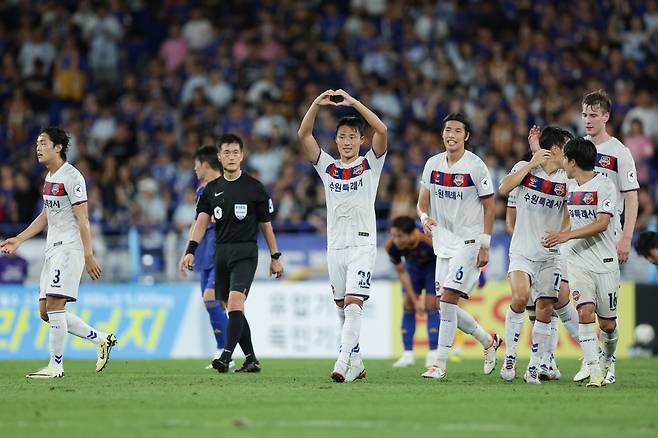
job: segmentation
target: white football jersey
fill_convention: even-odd
[[[421,183],[430,193],[430,209],[429,214],[438,224],[433,233],[433,244],[436,255],[443,258],[451,258],[457,250],[467,242],[474,240],[479,242],[484,229],[484,212],[480,198],[487,197],[493,195],[493,189],[489,172],[484,162],[475,154],[467,150],[459,161],[452,166],[448,165],[446,151],[429,158],[425,166],[422,176]]]
[[[596,145],[597,151],[597,159],[595,167],[595,171],[608,177],[613,183],[617,192],[615,199],[615,203],[617,210],[615,217],[617,230],[621,230],[621,215],[624,209],[624,193],[630,191],[639,190],[639,185],[637,178],[637,172],[634,160],[628,148],[620,141],[617,138],[613,137],[606,142]]]
[[[384,164],[386,153],[377,158],[372,148],[364,156],[360,156],[354,161],[348,164],[335,159],[322,150],[318,162],[313,166],[322,180],[325,190],[327,209],[327,241],[329,249],[341,249],[351,247],[370,245],[377,245],[376,232],[375,201],[380,177]]]
[[[544,261],[559,255],[559,248],[544,248],[540,241],[546,231],[560,231],[566,206],[567,188],[567,175],[561,168],[551,175],[547,174],[540,165],[530,170],[524,178],[521,184],[513,190],[513,200],[508,199],[508,206],[516,206],[516,223],[510,246],[510,255],[519,255],[533,261]],[[527,161],[521,161],[512,168],[510,175],[527,165]]]
[[[617,258],[615,235],[615,224],[617,191],[610,179],[598,173],[593,179],[580,186],[574,180],[570,180],[568,198],[567,202],[568,206],[572,231],[596,222],[597,214],[602,213],[609,214],[611,219],[606,230],[601,233],[587,238],[571,240],[567,251],[567,258],[570,264],[574,263],[584,269],[597,273],[609,272],[619,269]]]
[[[87,194],[85,182],[81,173],[73,166],[66,161],[54,174],[48,173],[45,178],[45,183],[43,189],[43,201],[48,223],[46,253],[64,244],[72,244],[80,248],[83,248],[77,220],[73,212],[73,206],[87,201]]]

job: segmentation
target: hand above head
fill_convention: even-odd
[[[315,99],[313,103],[316,105],[320,106],[327,105],[335,105],[337,104],[329,99],[335,94],[335,90],[329,89],[322,93]]]
[[[345,91],[341,89],[335,91],[333,95],[342,97],[342,100],[338,102],[334,102],[336,106],[352,106],[358,101],[348,93]]]
[[[531,152],[535,153],[536,152],[541,149],[540,148],[539,139],[541,131],[541,130],[537,125],[533,125],[533,126],[529,131],[528,137],[528,141],[530,148]]]
[[[549,150],[544,149],[540,149],[535,152],[534,153],[530,161],[530,165],[534,166],[532,167],[540,166],[544,164],[550,159],[551,153]]]

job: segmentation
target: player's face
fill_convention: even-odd
[[[359,153],[360,147],[364,140],[363,137],[356,128],[344,125],[338,128],[335,139],[341,159],[345,161],[355,158]]]
[[[566,173],[568,178],[574,178],[574,176],[575,160],[570,160],[565,156],[564,155],[562,162],[562,166]]]
[[[36,143],[36,150],[37,158],[38,162],[42,164],[46,164],[50,162],[58,156],[59,156],[59,150],[61,150],[61,146],[56,148],[49,136],[45,133],[41,133],[38,137]]]
[[[200,161],[195,159],[194,162],[194,169],[197,179],[201,180],[204,179],[204,172],[203,165]]]
[[[605,126],[609,118],[609,113],[604,111],[598,106],[591,106],[583,105],[582,110],[582,117],[585,130],[587,134],[592,137],[596,136],[602,132],[605,128]]]
[[[219,159],[224,169],[229,172],[234,172],[240,169],[240,165],[243,160],[244,156],[243,152],[240,148],[239,144],[233,143],[227,144],[225,143],[220,146]]]
[[[442,134],[445,147],[448,152],[457,152],[465,148],[465,143],[469,136],[465,129],[464,123],[454,120],[449,120],[445,125]]]
[[[395,246],[401,249],[405,249],[410,247],[414,242],[414,237],[413,233],[408,234],[404,232],[397,228],[393,227],[391,230],[391,235],[393,242]]]

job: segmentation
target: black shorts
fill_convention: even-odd
[[[216,248],[215,257],[215,289],[216,299],[224,301],[228,300],[230,290],[241,292],[247,295],[252,284],[257,266],[258,260],[258,248],[256,242],[243,242],[241,243],[234,243],[218,244]]]

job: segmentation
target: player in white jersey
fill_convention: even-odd
[[[606,384],[604,377],[617,344],[617,337],[612,338],[608,336],[616,331],[616,318],[617,294],[620,284],[620,276],[615,235],[615,223],[617,191],[610,179],[594,171],[597,153],[595,145],[588,139],[574,139],[564,146],[564,168],[568,177],[576,180],[569,184],[568,206],[571,225],[571,230],[548,232],[543,239],[543,245],[549,249],[571,240],[570,246],[566,247],[570,286],[579,314],[579,340],[584,353],[584,361],[589,370],[589,386],[599,387]],[[604,360],[600,363],[595,323],[595,313],[598,317]]]
[[[533,325],[531,359],[523,379],[528,383],[539,384],[540,368],[549,376],[549,363],[546,359],[550,350],[554,305],[558,298],[561,281],[561,275],[558,248],[547,249],[542,246],[541,240],[545,231],[564,228],[568,221],[566,205],[566,174],[562,169],[563,153],[562,149],[565,143],[573,137],[561,128],[547,127],[542,130],[539,140],[541,148],[535,152],[531,160],[518,162],[502,181],[498,192],[504,195],[514,193],[512,200],[516,206],[515,226],[510,247],[510,260],[508,277],[512,291],[512,301],[507,311],[505,327],[506,357],[505,364],[501,369],[501,377],[508,382],[514,380],[516,369],[516,349],[523,326],[525,308],[529,305],[535,307],[535,320]]]
[[[313,164],[324,185],[327,208],[327,233],[329,278],[342,327],[340,352],[331,375],[335,382],[351,381],[365,377],[366,371],[360,354],[359,339],[364,300],[368,300],[376,254],[376,222],[374,206],[379,180],[383,167],[387,149],[387,129],[384,123],[367,107],[343,90],[327,90],[316,98],[303,118],[298,134],[306,156]],[[314,122],[319,109],[322,105],[347,106],[355,108],[374,131],[371,149],[363,156],[359,155],[359,150],[365,139],[363,121],[355,117],[345,117],[338,122],[335,138],[340,157],[338,161],[320,148],[312,133]]]
[[[444,118],[442,135],[446,151],[429,158],[423,171],[417,209],[425,232],[432,235],[435,253],[437,257],[435,278],[437,294],[440,298],[441,319],[436,363],[423,373],[423,377],[442,379],[446,376],[446,363],[457,329],[472,335],[484,346],[484,374],[490,374],[495,367],[496,360],[495,353],[501,342],[497,335],[487,333],[470,314],[458,306],[460,298],[468,299],[470,293],[477,283],[481,267],[488,263],[490,242],[494,216],[494,198],[489,172],[483,161],[476,155],[465,149],[470,133],[469,122],[462,114],[454,113]]]
[[[12,254],[23,242],[47,229],[45,261],[41,274],[40,284],[39,307],[41,318],[50,324],[49,338],[50,360],[48,366],[36,372],[28,374],[27,378],[56,378],[64,376],[63,358],[67,332],[97,344],[98,356],[95,371],[100,372],[108,362],[111,348],[116,344],[116,337],[91,327],[77,316],[64,310],[66,303],[76,301],[81,276],[84,268],[93,280],[100,278],[102,271],[92,253],[92,243],[87,204],[87,194],[84,178],[78,170],[66,161],[66,152],[69,140],[65,131],[59,128],[52,127],[42,129],[36,141],[37,160],[48,169],[43,190],[43,209],[34,221],[21,233],[0,243],[0,251]]]
[[[610,97],[604,90],[597,90],[584,96],[582,103],[582,117],[587,138],[595,144],[597,152],[595,171],[608,177],[614,184],[617,194],[615,200],[616,210],[615,225],[615,235],[618,259],[620,264],[625,263],[629,256],[632,238],[638,213],[638,192],[639,186],[635,164],[631,154],[627,147],[616,138],[611,136],[607,131],[606,125],[609,119],[612,105]],[[616,381],[615,364],[615,356],[613,355],[609,364],[606,379],[607,383],[612,384]],[[587,379],[587,368],[584,363],[581,369],[574,378],[575,382]],[[624,223],[622,229],[621,218],[622,212],[624,216]],[[610,335],[616,339],[618,335],[616,331]]]

